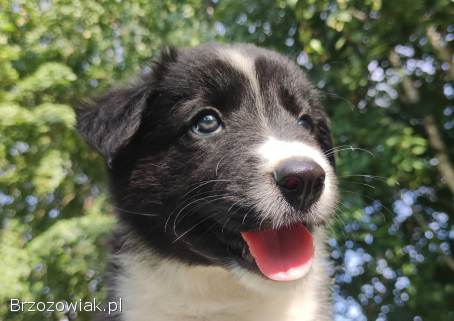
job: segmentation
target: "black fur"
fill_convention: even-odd
[[[164,257],[171,257],[190,264],[227,265],[233,260],[245,268],[256,271],[257,267],[247,252],[239,231],[265,227],[269,222],[261,220],[257,205],[250,197],[250,190],[256,186],[269,185],[271,178],[258,171],[259,159],[248,151],[264,140],[264,127],[259,114],[265,114],[267,130],[283,140],[300,140],[310,145],[319,146],[327,153],[332,147],[328,121],[317,92],[297,66],[288,59],[273,52],[248,45],[227,46],[209,44],[193,48],[174,49],[164,52],[151,73],[129,88],[114,90],[78,110],[78,128],[82,136],[112,164],[108,170],[113,198],[118,211],[122,228],[135,233],[152,249]],[[263,110],[256,109],[258,102],[245,75],[221,58],[218,52],[224,48],[237,48],[254,61],[258,81],[263,97]],[[210,109],[218,114],[224,125],[223,131],[208,138],[197,136],[191,129],[196,117]],[[276,197],[276,209],[291,212],[289,217],[304,216],[304,211],[285,204],[276,191],[271,197]],[[296,122],[300,115],[307,115],[315,125],[312,132],[303,129]],[[334,168],[333,153],[328,158]],[[125,234],[117,240],[121,243]]]

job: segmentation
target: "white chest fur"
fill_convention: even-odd
[[[311,271],[302,279],[289,283],[283,283],[266,280],[239,267],[234,267],[230,270],[218,267],[190,266],[174,261],[160,259],[149,254],[142,255],[122,254],[117,258],[122,268],[122,273],[115,278],[115,295],[123,299],[123,309],[120,319],[124,321],[315,321],[330,320],[330,306],[328,298],[329,287],[326,266],[321,254],[323,243],[320,236],[316,238],[316,248],[314,261]]]

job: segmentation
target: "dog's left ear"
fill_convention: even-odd
[[[134,87],[118,89],[110,91],[102,96],[82,105],[76,109],[77,121],[77,128],[82,137],[93,147],[105,157],[109,164],[118,152],[127,145],[139,128],[147,103],[148,98],[150,94],[150,90],[145,84]]]

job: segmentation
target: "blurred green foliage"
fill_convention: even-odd
[[[337,145],[338,169],[342,195],[336,222],[332,225],[331,255],[335,263],[335,320],[454,320],[454,260],[452,254],[454,239],[454,121],[453,6],[450,0],[402,0],[397,2],[376,0],[283,0],[149,1],[16,1],[0,0],[0,259],[0,320],[89,320],[90,314],[46,314],[9,312],[8,299],[71,301],[104,296],[103,271],[105,259],[105,244],[114,221],[107,194],[102,160],[82,142],[74,130],[74,114],[71,107],[81,99],[101,91],[114,83],[126,80],[141,68],[148,68],[149,62],[163,44],[192,45],[211,40],[252,42],[288,54],[298,62],[322,92],[333,123],[333,134]]]

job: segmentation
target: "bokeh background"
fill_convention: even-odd
[[[114,222],[114,216],[108,202],[103,161],[81,141],[74,129],[75,118],[71,107],[82,98],[98,93],[115,83],[122,83],[140,70],[150,68],[150,57],[156,56],[162,44],[193,45],[208,41],[230,42],[235,41],[250,42],[288,54],[304,69],[324,95],[324,102],[332,118],[342,196],[336,219],[330,228],[330,254],[333,262],[334,321],[386,320],[441,321],[454,320],[454,66],[453,62],[454,4],[451,0],[247,0],[197,0],[185,1],[156,0],[116,1],[52,0],[28,1],[0,0],[0,320],[90,320],[90,313],[11,313],[8,307],[9,298],[50,301],[102,298],[105,292],[103,273],[108,236]]]

